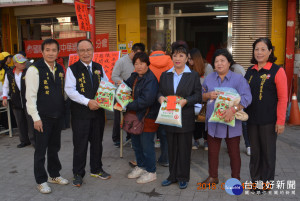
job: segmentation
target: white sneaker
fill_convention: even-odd
[[[51,177],[48,178],[48,182],[51,183],[63,185],[66,185],[70,182],[68,180],[63,178],[63,177],[60,176],[60,177],[51,178]]]
[[[128,178],[130,179],[134,179],[139,177],[146,172],[145,170],[137,166],[128,174]]]
[[[251,147],[247,147],[247,155],[250,156],[251,154]]]
[[[37,188],[40,193],[45,194],[51,193],[51,188],[49,187],[47,182],[45,182],[43,183],[38,185]]]
[[[147,172],[145,173],[138,178],[136,182],[140,184],[148,183],[157,179],[156,172],[152,173],[151,172]]]
[[[198,149],[200,145],[199,140],[194,140],[194,142],[192,148],[193,150],[197,150]]]

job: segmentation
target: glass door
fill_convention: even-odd
[[[152,48],[154,44],[158,42],[159,43],[165,48],[166,52],[171,52],[171,44],[173,41],[172,30],[173,32],[173,20],[171,19],[155,19],[151,20],[148,20],[147,41],[148,52],[150,53]]]
[[[160,42],[165,46],[167,51],[170,52],[172,42],[179,40],[183,40],[187,42],[190,48],[199,48],[205,58],[207,54],[209,54],[218,47],[226,47],[228,36],[228,0],[206,0],[204,1],[176,1],[168,3],[164,3],[156,2],[147,4],[148,33],[147,36],[148,40],[147,44],[149,53],[151,48],[156,42]]]

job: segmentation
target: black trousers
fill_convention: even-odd
[[[251,146],[250,167],[250,175],[253,182],[258,180],[262,180],[264,182],[274,180],[275,173],[276,155],[276,146],[277,134],[275,131],[275,124],[261,125],[252,124],[248,124],[247,127]]]
[[[39,184],[47,182],[48,177],[47,173],[45,169],[45,156],[47,151],[47,169],[50,177],[59,177],[60,175],[59,171],[61,170],[61,164],[58,155],[61,145],[61,118],[51,118],[41,117],[42,122],[43,126],[43,132],[41,133],[34,129],[36,142],[35,148],[34,159],[34,173],[36,181]]]
[[[90,168],[91,173],[99,173],[102,169],[102,160],[101,162],[103,146],[102,145],[103,136],[105,120],[104,114],[103,117],[99,118],[87,119],[81,119],[71,118],[71,121],[73,133],[73,143],[74,147],[73,156],[73,175],[81,175],[83,178],[85,174],[85,170],[87,154],[88,142],[90,142]]]
[[[172,182],[178,182],[183,181],[188,182],[190,178],[190,164],[191,158],[192,140],[193,132],[185,133],[173,133],[167,132],[168,151],[169,161],[169,170],[170,174],[168,178],[166,179]]]
[[[193,134],[194,140],[200,140],[198,139],[203,138],[205,140],[207,140],[207,131],[205,131],[205,123],[203,122],[195,122],[195,129]]]
[[[120,118],[121,114],[120,116],[120,111],[116,110],[114,110],[114,121],[113,125],[112,138],[113,142],[120,142]]]
[[[20,142],[23,143],[30,143],[34,146],[35,146],[34,129],[33,121],[31,117],[31,116],[28,115],[26,109],[19,109],[13,108],[13,111],[20,134],[19,133]]]

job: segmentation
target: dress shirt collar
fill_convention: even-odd
[[[272,63],[271,62],[267,62],[267,64],[261,69],[270,70],[272,66]],[[256,64],[251,68],[257,70],[258,72],[258,65]]]
[[[45,64],[47,65],[51,72],[52,71],[54,71],[56,66],[56,62],[54,62],[53,70],[52,69],[48,63],[44,60]]]
[[[80,60],[85,67],[89,66],[92,67],[92,61],[88,64],[87,64]]]
[[[191,70],[190,69],[186,64],[185,67],[182,73],[178,74],[180,75],[184,73],[191,73]],[[174,74],[176,72],[174,66],[172,68],[167,71],[168,72],[172,72]]]
[[[227,74],[226,74],[224,78],[227,78],[225,79],[230,80],[231,77],[233,72],[230,70],[229,70]],[[216,81],[219,77],[221,80],[221,78],[217,72],[214,72],[215,77]]]

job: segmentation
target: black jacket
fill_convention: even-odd
[[[148,107],[149,107],[149,112],[146,117],[147,118],[152,119],[156,119],[157,117],[158,111],[160,106],[157,100],[157,95],[159,87],[157,79],[153,73],[149,68],[146,73],[143,77],[139,77],[137,72],[133,72],[131,75],[125,82],[131,89],[136,78],[138,78],[138,80],[135,86],[134,95],[134,101],[130,103],[127,105],[127,109],[130,110],[136,111],[137,117],[138,117],[140,121],[144,116],[146,112]]]
[[[69,67],[73,74],[76,80],[76,90],[77,90],[79,94],[83,95],[87,98],[90,99],[94,99],[95,96],[100,83],[103,76],[102,66],[96,62],[92,62],[92,81],[91,81],[89,73],[86,66],[85,66],[80,60],[75,63]],[[90,110],[88,106],[83,105],[71,100],[71,112],[72,118],[81,119],[102,118],[104,118],[104,109],[101,108],[97,110]],[[96,74],[95,71],[101,72],[99,73],[101,74]],[[93,81],[93,86],[92,84]]]
[[[167,132],[177,133],[181,133],[192,132],[194,129],[195,123],[195,119],[194,104],[201,103],[202,99],[201,87],[199,74],[191,69],[191,73],[183,73],[182,77],[180,81],[175,94],[174,95],[173,78],[173,72],[169,72],[167,71],[163,73],[160,78],[159,89],[158,97],[162,96],[166,96],[175,95],[182,97],[188,101],[186,105],[182,109],[182,128],[171,126],[164,126]]]
[[[64,112],[64,75],[64,71],[61,65],[56,64],[55,76],[55,80],[52,73],[49,69],[44,60],[45,59],[40,59],[33,64],[31,68],[34,67],[38,70],[39,74],[39,86],[37,94],[37,108],[38,112],[41,117],[58,118],[62,116]]]
[[[22,72],[20,84],[21,84],[21,92],[16,83],[14,71],[13,69],[9,69],[8,71],[7,69],[7,75],[6,73],[9,83],[9,95],[11,98],[11,104],[13,108],[20,109],[25,109],[26,105],[25,92],[26,88],[25,83],[25,77],[27,69],[23,69],[25,70]]]

